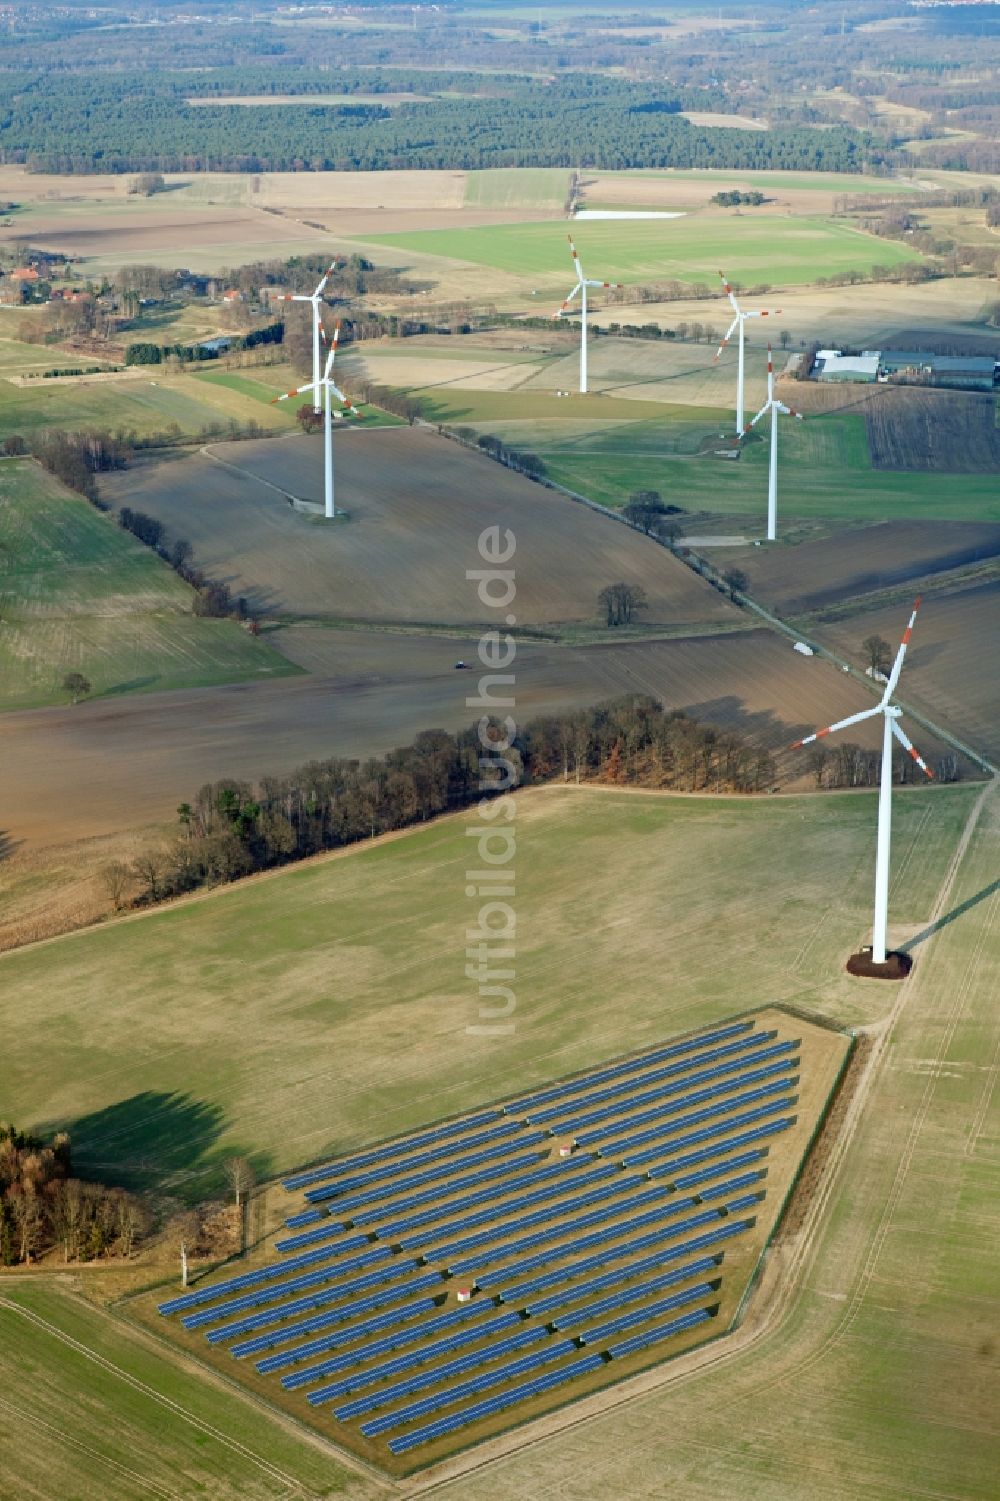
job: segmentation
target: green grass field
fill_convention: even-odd
[[[868,271],[874,265],[894,266],[920,257],[902,244],[873,238],[838,221],[819,218],[770,216],[765,220],[688,216],[666,222],[580,222],[571,227],[587,275],[628,283],[669,279],[717,285],[717,267],[724,264],[729,277],[744,284],[765,282],[771,286],[806,285],[820,277],[851,270]],[[566,241],[567,223],[559,221],[449,230],[424,230],[365,237],[368,243],[494,268],[551,284],[565,279],[567,291],[572,283],[572,266]]]
[[[287,660],[232,621],[195,617],[191,612],[192,592],[163,561],[79,496],[64,489],[29,460],[0,462],[0,710],[67,701],[61,682],[68,671],[82,671],[97,695],[217,684],[294,672]]]
[[[7,1278],[0,1285],[0,1494],[8,1501],[71,1501],[148,1501],[148,1497],[210,1498],[214,1501],[266,1501],[279,1496],[314,1497],[371,1495],[370,1488],[314,1443],[299,1438],[289,1427],[234,1390],[199,1377],[197,1372],[125,1325],[53,1283]]]
[[[881,196],[890,193],[911,194],[920,191],[911,184],[897,179],[847,174],[818,172],[742,171],[735,169],[662,169],[642,168],[601,173],[601,177],[612,177],[640,183],[645,179],[676,180],[705,182],[765,189],[796,191],[831,191],[855,194],[868,193]]]
[[[875,797],[872,793],[768,799],[680,798],[572,789],[531,793],[517,803],[517,1028],[511,1036],[478,1037],[477,986],[465,976],[466,931],[478,909],[464,894],[471,847],[465,816],[181,906],[0,957],[0,1027],[8,1043],[4,1113],[24,1127],[68,1127],[79,1173],[198,1198],[216,1184],[223,1159],[244,1151],[268,1174],[421,1124],[760,1003],[782,1000],[820,1005],[839,1022],[881,1015],[891,993],[853,988],[840,967],[869,924]],[[973,796],[972,788],[956,787],[896,797],[894,923],[924,923]],[[46,1070],[37,1069],[31,1037],[46,1035]],[[739,954],[739,985],[733,986],[733,954]]]
[[[501,168],[472,171],[467,174],[465,188],[465,206],[493,208],[562,208],[569,190],[569,172],[564,168]]]

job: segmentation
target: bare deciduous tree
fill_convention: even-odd
[[[124,894],[128,884],[130,873],[127,866],[124,862],[115,860],[111,862],[101,870],[101,880],[116,912],[120,910],[124,902]]]

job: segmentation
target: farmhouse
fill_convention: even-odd
[[[844,381],[866,383],[874,382],[878,378],[879,368],[879,352],[864,351],[860,356],[846,356],[838,350],[821,350],[817,352],[815,364],[816,378],[820,381],[827,382]]]
[[[814,368],[815,378],[821,382],[886,383],[893,382],[913,383],[960,389],[992,390],[997,383],[1000,364],[993,356],[948,356],[925,351],[862,351],[860,355],[846,355],[837,349],[817,351]]]

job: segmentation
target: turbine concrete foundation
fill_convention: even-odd
[[[884,963],[876,963],[873,958],[873,952],[871,946],[866,946],[848,958],[846,965],[847,972],[857,977],[891,980],[902,980],[910,973],[913,963],[912,957],[908,954],[900,951],[888,951]]]

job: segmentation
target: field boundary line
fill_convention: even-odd
[[[55,1435],[60,1442],[84,1453],[91,1459],[130,1479],[134,1484],[170,1501],[185,1501],[182,1495],[166,1488],[95,1449],[87,1445],[82,1441],[28,1410],[19,1408],[0,1395],[0,1411],[12,1414],[26,1426],[33,1426]]]
[[[0,1307],[19,1314],[29,1322],[158,1404],[170,1410],[190,1424],[258,1467],[268,1476],[288,1487],[290,1495],[305,1494],[305,1487],[293,1477],[288,1475],[277,1466],[253,1452],[238,1440],[228,1436],[175,1401],[127,1372],[83,1343],[32,1311],[5,1297],[0,1297]]]

